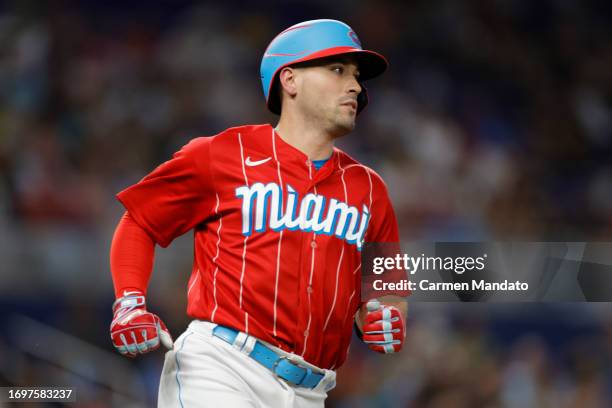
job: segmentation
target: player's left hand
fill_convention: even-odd
[[[369,348],[382,354],[394,353],[400,351],[405,340],[405,324],[404,319],[400,311],[396,307],[383,305],[376,298],[369,301],[366,305],[368,312],[365,317],[363,325],[363,336],[362,340],[367,344]]]

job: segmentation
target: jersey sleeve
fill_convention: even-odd
[[[396,214],[390,201],[386,187],[383,184],[378,199],[373,202],[372,214],[369,228],[365,237],[367,242],[372,243],[380,243],[399,244],[399,232]]]
[[[374,198],[371,210],[371,218],[365,238],[365,251],[363,260],[366,264],[363,275],[365,289],[362,295],[362,299],[366,299],[388,295],[404,297],[411,293],[407,290],[395,290],[373,291],[372,284],[374,280],[381,279],[385,282],[400,282],[407,277],[406,271],[399,268],[388,270],[380,275],[373,273],[373,259],[377,257],[395,257],[401,254],[401,250],[397,218],[390,199],[387,188],[380,176],[375,174],[373,178],[376,182],[374,189]]]
[[[120,192],[117,197],[135,221],[162,247],[166,247],[177,237],[190,230],[203,221],[212,213],[216,200],[216,196],[210,164],[210,146],[213,138],[201,137],[192,140],[179,151],[169,160],[161,164],[139,182]]]

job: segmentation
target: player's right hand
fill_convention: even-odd
[[[126,296],[120,298],[115,301],[113,305],[113,319],[110,326],[110,333],[113,344],[121,354],[132,357],[155,350],[159,347],[160,341],[166,348],[171,349],[173,346],[172,338],[166,326],[157,315],[151,313],[146,310],[145,298],[142,292],[132,291],[134,292],[126,292]]]

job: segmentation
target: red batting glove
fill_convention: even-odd
[[[365,317],[365,321],[363,324],[363,335],[362,340],[367,344],[370,349],[383,354],[394,353],[400,351],[403,345],[405,338],[405,323],[400,311],[395,307],[382,305],[376,298],[367,303],[368,312]]]
[[[171,349],[173,345],[171,336],[167,328],[158,316],[147,311],[145,303],[145,298],[141,292],[134,291],[132,292],[123,292],[127,295],[114,301],[113,308],[114,317],[110,327],[110,333],[113,344],[121,354],[132,357],[155,350],[159,347],[160,341],[166,348]]]

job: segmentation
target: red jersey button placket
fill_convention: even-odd
[[[305,329],[303,333],[304,339],[304,344],[302,354],[303,355],[308,351],[308,340],[310,329],[312,322],[312,301],[314,273],[315,264],[313,259],[316,255],[316,236],[314,231],[311,236],[311,240],[304,240],[302,244],[302,253],[310,255],[310,267],[308,268],[308,272],[304,277],[306,281],[305,290],[308,308],[307,312],[306,325]],[[316,189],[313,179],[313,165],[311,160],[309,158],[305,161],[308,171],[308,184],[306,189],[302,193],[304,196],[312,192],[316,195]],[[303,237],[307,236],[303,233]]]

